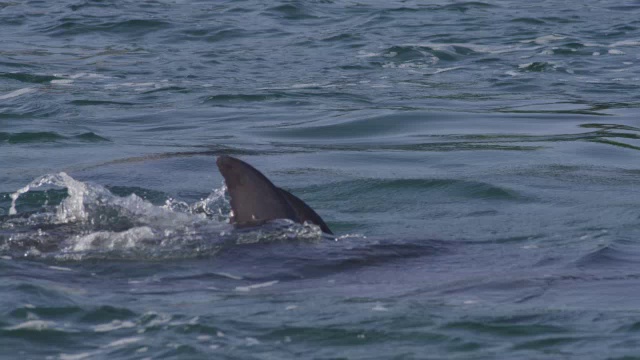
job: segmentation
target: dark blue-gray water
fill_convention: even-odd
[[[25,0],[0,3],[0,359],[482,359],[639,359],[640,342],[640,1],[360,1],[205,1]],[[322,236],[317,227],[280,221],[256,230],[236,231],[227,223],[230,209],[214,158],[222,153],[242,158],[314,207],[338,236]]]

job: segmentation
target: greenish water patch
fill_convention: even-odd
[[[602,139],[595,139],[590,141],[603,144],[611,145],[624,148],[636,150],[640,150],[640,146],[638,146],[632,145],[617,141]]]
[[[460,322],[448,324],[444,327],[446,329],[470,331],[479,333],[495,335],[505,337],[521,337],[563,333],[570,333],[566,330],[555,326],[535,324],[504,324],[496,322]]]
[[[62,329],[50,329],[46,328],[42,329],[38,328],[33,329],[29,328],[10,328],[0,329],[0,336],[10,338],[20,339],[38,345],[57,345],[61,344],[65,346],[75,346],[77,342],[73,339],[80,341],[82,337],[77,334],[70,333]]]
[[[267,13],[269,13],[283,18],[289,20],[306,20],[315,18],[315,16],[309,13],[307,9],[300,3],[296,3],[294,4],[290,4],[282,5],[271,7],[267,9]]]
[[[45,206],[58,206],[62,200],[68,196],[68,193],[66,189],[48,189],[46,190],[32,190],[20,195],[20,196],[16,202],[16,209],[21,213],[25,212],[26,213],[32,212],[40,209]],[[0,206],[8,212],[11,202],[11,198],[9,193],[0,194]]]
[[[542,72],[555,70],[555,66],[554,65],[547,62],[533,62],[520,67],[521,71],[532,72]]]
[[[523,201],[525,197],[512,190],[499,187],[485,183],[473,181],[465,181],[454,179],[395,179],[391,180],[375,179],[362,179],[335,183],[328,187],[313,186],[304,188],[303,192],[309,192],[312,196],[320,198],[327,197],[325,193],[331,193],[331,198],[349,198],[356,194],[360,200],[371,199],[380,199],[382,195],[390,201],[397,201],[400,199],[390,199],[404,194],[414,197],[419,193],[422,198],[434,193],[445,193],[451,197],[471,198],[504,201]]]
[[[390,135],[405,131],[410,133],[412,129],[418,129],[424,123],[429,121],[433,116],[427,115],[422,116],[419,114],[400,114],[396,117],[387,115],[377,116],[369,118],[352,120],[329,125],[319,126],[308,125],[299,127],[289,128],[284,127],[276,130],[265,130],[269,135],[277,137],[294,138],[306,138],[310,139],[319,138],[362,138],[371,137],[377,135]]]
[[[366,104],[371,102],[366,98],[357,94],[332,91],[316,90],[306,87],[303,89],[289,89],[276,92],[272,91],[261,94],[224,94],[208,96],[204,98],[205,102],[213,105],[233,107],[242,105],[251,106],[264,104],[286,106],[300,107],[309,106],[322,99],[331,99],[340,102],[354,102]]]
[[[106,138],[100,136],[92,132],[86,132],[88,133],[78,134],[80,135],[75,135],[74,138],[77,139],[88,142],[110,142],[110,140]]]
[[[495,8],[499,6],[491,4],[490,3],[469,1],[471,2],[461,2],[453,4],[446,5],[441,7],[442,9],[458,11],[465,12],[472,9],[480,9]]]
[[[215,95],[207,97],[205,100],[214,103],[221,103],[244,102],[260,102],[265,101],[276,100],[284,98],[285,96],[284,94],[273,93],[269,94],[232,94],[234,95],[229,94]]]
[[[10,316],[19,319],[32,319],[34,315],[40,318],[51,320],[65,319],[78,314],[83,311],[80,307],[74,306],[57,307],[37,306],[39,307],[30,306],[28,307],[16,308],[9,313]]]
[[[548,353],[551,349],[570,344],[577,342],[583,342],[588,340],[586,339],[577,338],[569,337],[552,337],[550,338],[535,340],[528,341],[515,345],[513,348],[516,350],[543,350]]]
[[[23,132],[21,133],[0,133],[0,141],[6,142],[10,144],[31,143],[42,143],[60,141],[66,138],[54,132]]]
[[[110,323],[116,320],[120,321],[136,317],[135,313],[128,309],[105,305],[84,312],[79,320],[84,323],[99,324]]]
[[[4,72],[0,72],[0,78],[4,78],[8,79],[15,80],[22,82],[40,84],[50,83],[53,80],[60,79],[59,77],[47,75],[41,75],[28,73],[16,72],[9,72],[11,73]]]
[[[396,332],[391,329],[384,330],[365,328],[357,328],[353,329],[336,327],[319,327],[289,328],[270,333],[268,337],[275,338],[283,338],[288,337],[297,341],[314,342],[327,346],[352,346],[356,344],[363,346],[385,340],[394,342],[399,341],[419,341],[425,344],[433,344],[438,342],[447,341],[448,337],[441,334],[426,332],[410,332],[408,331]]]
[[[70,102],[72,105],[83,106],[109,105],[118,106],[132,106],[136,105],[135,103],[127,102],[112,101],[98,100],[74,100]]]
[[[167,86],[169,87],[158,88],[160,89],[155,89],[143,92],[143,94],[150,94],[155,93],[168,91],[182,93],[188,93],[191,91],[190,89],[177,86]]]
[[[189,31],[185,32],[189,40],[199,39],[207,42],[212,43],[223,41],[233,41],[245,37],[249,37],[253,34],[245,30],[234,28],[229,29],[216,30],[212,29],[202,30]]]
[[[521,17],[522,18],[518,18],[511,20],[512,22],[529,24],[536,25],[540,25],[545,24],[545,21],[542,20],[537,18]]]
[[[138,37],[144,34],[172,27],[170,23],[161,20],[141,19],[132,19],[120,21],[111,21],[96,22],[94,18],[91,22],[85,21],[80,18],[71,18],[69,17],[58,20],[56,25],[44,28],[43,32],[51,36],[62,37],[83,35],[96,32],[99,33],[108,33],[128,35],[132,37]]]
[[[84,133],[70,137],[63,136],[54,132],[31,132],[9,133],[0,132],[0,143],[5,142],[9,144],[19,144],[42,143],[60,142],[71,139],[76,139],[85,142],[108,142],[111,141],[92,132]]]
[[[34,66],[29,64],[19,63],[21,62],[16,62],[0,61],[0,65],[12,68],[34,68]]]
[[[535,146],[503,144],[494,144],[487,142],[478,143],[458,142],[440,142],[438,143],[423,143],[402,145],[384,144],[377,145],[371,144],[343,145],[311,145],[295,143],[278,144],[284,147],[291,147],[293,146],[304,149],[323,150],[334,150],[348,152],[362,152],[388,150],[389,151],[407,151],[411,152],[420,151],[446,152],[451,151],[474,151],[478,150],[489,151],[534,151],[544,149],[544,146]]]
[[[587,123],[585,124],[581,124],[580,127],[587,128],[592,128],[601,129],[605,131],[612,130],[625,130],[629,131],[640,132],[640,128],[631,126],[618,124],[596,123]]]

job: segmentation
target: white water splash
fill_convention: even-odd
[[[310,241],[317,241],[323,239],[323,233],[319,226],[308,222],[301,224],[296,223],[288,219],[279,219],[268,222],[248,232],[237,232],[234,236],[234,242],[237,244],[252,244],[259,243],[282,242],[290,241],[294,239]]]
[[[192,204],[172,199],[167,200],[164,205],[158,206],[133,194],[124,197],[115,195],[103,186],[79,181],[62,172],[38,178],[11,195],[10,215],[19,215],[17,207],[21,206],[20,197],[27,192],[48,190],[52,188],[65,188],[67,195],[57,206],[44,201],[41,210],[10,218],[1,226],[12,231],[6,241],[0,245],[0,251],[19,257],[47,257],[62,260],[77,261],[90,258],[147,259],[184,258],[215,255],[224,246],[270,242],[293,241],[316,241],[324,238],[318,226],[311,224],[298,224],[288,220],[276,220],[255,229],[233,231],[229,221],[231,210],[224,185],[216,189],[206,197]]]
[[[213,190],[207,197],[200,200],[191,205],[185,202],[169,198],[162,207],[175,212],[182,212],[197,215],[201,215],[204,217],[212,218],[220,222],[229,223],[232,214],[229,202],[226,196],[227,189],[225,184],[223,182],[221,187]]]
[[[53,175],[46,175],[37,179],[10,195],[12,201],[11,206],[9,211],[9,215],[17,215],[16,203],[20,195],[28,192],[33,189],[39,188],[48,185],[63,187],[67,187],[69,194],[64,208],[60,214],[62,220],[66,219],[73,220],[86,218],[86,214],[82,205],[83,197],[87,190],[85,184],[72,178],[64,172],[61,172]]]
[[[210,234],[227,233],[231,226],[225,221],[216,220],[224,217],[225,209],[229,207],[224,196],[224,188],[216,189],[211,195],[192,205],[176,201],[170,206],[156,206],[134,194],[122,197],[113,194],[102,186],[79,181],[62,172],[57,174],[47,175],[38,178],[11,195],[10,215],[16,215],[19,198],[27,192],[49,188],[66,188],[67,195],[57,206],[51,207],[45,202],[42,209],[26,217],[15,217],[8,224],[14,232],[0,250],[22,252],[23,256],[35,257],[52,256],[60,259],[80,260],[89,256],[108,257],[186,257],[215,253],[220,248]],[[43,227],[52,228],[56,230],[41,231]]]
[[[152,240],[157,236],[149,226],[137,227],[122,232],[102,231],[95,232],[87,235],[74,237],[72,244],[68,249],[69,251],[80,252],[101,249],[113,250],[116,249],[130,249],[140,245],[140,243],[146,240]]]

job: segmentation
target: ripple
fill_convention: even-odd
[[[59,324],[49,321],[35,320],[31,320],[26,322],[2,329],[0,329],[0,335],[9,338],[17,338],[37,344],[62,344],[68,344],[72,343],[74,338],[78,338],[76,334],[65,329]]]
[[[79,320],[84,323],[97,324],[103,324],[107,323],[112,324],[122,323],[137,316],[138,315],[129,309],[110,306],[107,305],[85,310]],[[102,326],[101,329],[106,329],[106,326]],[[115,330],[112,327],[111,330]]]
[[[532,350],[545,349],[546,352],[550,352],[554,348],[565,346],[577,342],[583,342],[588,340],[584,338],[564,336],[562,337],[549,337],[542,339],[527,341],[517,344],[513,348],[516,350]]]
[[[342,103],[354,103],[369,104],[370,100],[363,96],[358,94],[335,91],[328,91],[321,89],[312,90],[316,85],[310,87],[306,86],[294,86],[284,91],[275,91],[253,94],[220,94],[208,96],[204,98],[204,102],[219,106],[227,106],[232,107],[244,104],[245,105],[257,106],[262,104],[266,104],[284,106],[293,106],[297,107],[309,105],[314,102],[331,100]]]
[[[444,326],[444,329],[451,330],[461,330],[485,334],[489,334],[504,337],[524,337],[564,333],[570,333],[569,330],[559,327],[551,325],[544,325],[528,323],[524,324],[506,323],[494,320],[487,321],[489,322],[481,321],[483,322],[467,321],[450,323]]]
[[[553,70],[557,69],[555,65],[547,62],[533,62],[531,63],[527,63],[518,65],[518,66],[521,71],[530,72],[544,72]]]
[[[316,16],[311,13],[309,9],[305,8],[301,3],[294,3],[292,4],[288,4],[271,7],[267,9],[266,14],[274,15],[281,18],[289,20],[303,20],[316,18]]]
[[[111,141],[92,132],[89,132],[69,137],[61,135],[55,132],[31,132],[9,133],[0,132],[0,143],[5,142],[9,144],[19,144],[42,143],[62,142],[66,140],[79,140],[83,142],[108,142]]]
[[[473,1],[466,2],[457,2],[453,4],[449,4],[447,5],[441,6],[441,9],[449,11],[459,11],[464,12],[468,11],[472,9],[479,9],[498,8],[499,6],[488,3],[483,2]]]
[[[0,141],[7,142],[11,144],[32,143],[38,143],[53,142],[65,139],[65,137],[58,134],[54,132],[23,132],[21,133],[16,133],[12,134],[8,133],[0,133]]]
[[[402,193],[413,194],[419,193],[425,196],[430,193],[442,193],[449,197],[474,198],[478,199],[523,201],[524,197],[512,190],[481,182],[452,179],[395,179],[391,180],[375,179],[361,179],[335,183],[327,189],[314,186],[303,188],[304,192],[319,193],[331,192],[333,198],[341,198],[356,193],[364,205],[368,199],[372,200],[379,199],[382,194],[385,198],[395,197]]]
[[[521,17],[510,20],[512,22],[528,24],[535,25],[540,25],[545,24],[545,21],[541,19],[537,18],[525,17]]]
[[[112,106],[116,107],[123,106],[134,106],[139,104],[128,102],[117,101],[95,100],[90,100],[86,99],[84,100],[72,100],[69,104],[80,106]]]
[[[8,79],[15,80],[22,82],[40,84],[49,83],[53,80],[59,79],[58,77],[49,75],[44,75],[27,73],[19,72],[13,72],[9,73],[0,73],[0,78],[4,78]]]
[[[264,131],[273,136],[289,138],[306,138],[310,139],[319,138],[328,138],[332,139],[349,138],[367,138],[377,136],[398,134],[404,132],[410,132],[416,129],[424,122],[428,122],[432,117],[425,114],[401,114],[397,115],[384,115],[357,119],[352,119],[348,121],[341,121],[334,124],[319,126],[287,127],[276,130],[270,130]]]
[[[216,28],[204,29],[200,28],[198,29],[193,29],[183,30],[181,38],[188,40],[202,40],[210,43],[236,40],[242,38],[248,38],[256,34],[247,30],[235,28],[226,28],[220,29]]]
[[[23,88],[8,93],[0,96],[0,100],[4,100],[16,97],[33,92],[36,90],[32,88]]]
[[[95,32],[117,34],[123,34],[135,37],[160,30],[166,29],[171,27],[171,23],[159,20],[145,19],[132,19],[117,21],[104,21],[98,22],[94,19],[90,22],[85,18],[63,18],[56,24],[42,29],[42,31],[52,36],[61,37],[86,34]]]
[[[280,93],[271,93],[269,94],[226,94],[214,95],[206,97],[206,102],[219,103],[248,102],[262,102],[267,101],[278,100],[283,98],[287,95]]]
[[[81,312],[83,310],[77,306],[52,307],[50,306],[24,306],[24,307],[13,309],[9,314],[10,316],[21,319],[27,319],[35,315],[42,318],[52,319],[61,319],[75,315]]]
[[[603,245],[596,249],[582,256],[576,261],[576,265],[585,268],[602,268],[617,267],[624,268],[640,262],[640,249],[634,244],[624,244],[617,242],[607,245]]]

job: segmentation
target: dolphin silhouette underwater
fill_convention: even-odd
[[[289,192],[274,185],[266,176],[249,164],[234,157],[224,155],[218,157],[216,163],[220,172],[224,178],[230,198],[231,207],[233,212],[230,222],[237,228],[251,227],[258,226],[272,220],[281,219],[288,219],[301,224],[309,222],[318,226],[325,233],[333,235],[330,229],[319,215],[303,201]]]

